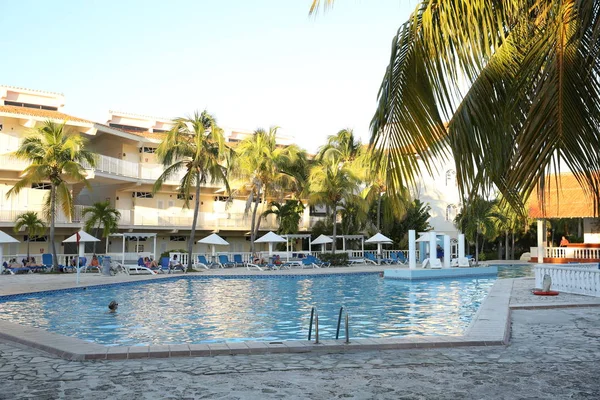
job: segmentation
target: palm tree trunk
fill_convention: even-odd
[[[56,188],[54,183],[51,183],[50,202],[50,240],[51,250],[53,258],[53,268],[55,272],[59,271],[57,255],[55,241],[55,225],[56,203]]]
[[[507,229],[505,232],[505,259],[508,260],[509,258],[509,232]]]
[[[515,235],[514,230],[511,235],[512,237],[511,255],[511,259],[514,260],[515,258]]]
[[[28,231],[27,249],[27,259],[29,262],[30,258],[30,240],[31,236]]]
[[[333,214],[332,212],[333,218],[333,231],[332,240],[333,238],[332,247],[332,253],[335,254],[336,252],[336,241],[337,229],[336,216],[337,206],[337,202],[333,204]]]
[[[479,257],[479,245],[478,241],[479,237],[479,233],[477,231],[476,235],[476,239],[475,243],[476,251],[475,257],[476,265],[478,265]]]
[[[251,242],[250,249],[251,253],[255,253],[255,246],[254,242],[256,238],[256,216],[259,203],[260,199],[260,193],[261,189],[259,186],[257,195],[255,199],[255,202],[252,214],[251,223]]]
[[[262,208],[260,212],[257,212],[258,216],[258,218],[256,222],[255,233],[255,238],[259,237],[258,236],[262,220],[263,220],[263,215],[265,207],[266,201],[266,196],[264,192],[263,191],[262,198],[262,203],[259,202],[259,208],[261,203],[262,204]]]
[[[195,241],[195,236],[196,226],[198,217],[200,202],[200,177],[198,174],[196,182],[195,194],[194,205],[194,209],[193,222],[191,228],[190,237],[188,245],[188,263],[187,268],[191,270],[193,263],[193,248]]]
[[[377,231],[380,232],[381,232],[380,221],[381,223],[381,204],[382,198],[381,200],[381,195],[380,193],[378,198],[377,213]]]
[[[99,222],[95,232],[96,238],[98,237],[99,233],[100,226],[100,222]],[[93,242],[93,254],[96,254],[96,243],[98,242]],[[105,239],[108,240],[108,238]]]

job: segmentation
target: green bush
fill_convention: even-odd
[[[347,266],[348,264],[349,258],[347,253],[324,253],[319,256],[319,257],[322,261],[331,263],[332,266]]]

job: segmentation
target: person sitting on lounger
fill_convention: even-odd
[[[32,257],[34,256],[30,257],[28,262],[25,265],[28,267],[36,267],[40,266],[36,261],[34,257]]]
[[[144,266],[148,268],[151,268],[151,263],[152,265],[150,258],[148,257],[144,257],[143,262]]]
[[[96,255],[94,254],[90,262],[90,266],[98,268],[99,266],[99,261]]]
[[[169,261],[169,272],[178,268],[183,269],[183,265],[179,261],[178,262],[177,255],[173,255],[173,256]]]
[[[17,262],[16,258],[14,258],[9,261],[9,268],[21,268],[23,265]]]
[[[253,256],[253,264],[260,265],[260,264],[264,264],[264,260],[262,258],[259,253],[254,253]]]

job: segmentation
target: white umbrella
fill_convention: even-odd
[[[210,245],[212,250],[212,256],[214,257],[216,253],[215,246],[220,245],[230,245],[230,243],[225,240],[217,234],[215,233],[214,233],[204,238],[199,240],[198,243],[201,243]]]
[[[330,237],[322,234],[309,244],[314,245],[322,244],[322,251],[325,251],[325,248],[326,244],[331,243],[333,243],[333,239]]]
[[[431,240],[431,232],[427,232],[422,234],[421,235],[416,241],[417,242],[430,242]],[[441,243],[442,239],[441,238],[437,238],[437,241]]]
[[[63,243],[79,243],[77,262],[77,274],[76,283],[79,284],[80,262],[80,257],[84,257],[84,242],[96,242],[101,240],[96,238],[81,229],[80,231],[71,236],[63,241]]]
[[[19,243],[19,241],[11,236],[2,231],[0,231],[0,272],[1,274],[4,270],[3,263],[2,258],[3,260],[3,245],[6,243]]]
[[[272,256],[273,250],[273,243],[287,243],[286,239],[270,231],[259,239],[255,240],[255,243],[268,243],[269,245],[269,256]]]
[[[377,233],[377,234],[366,240],[365,239],[365,243],[377,243],[378,251],[378,255],[382,255],[382,244],[389,244],[394,242],[389,238],[380,233]]]

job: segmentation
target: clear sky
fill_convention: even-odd
[[[215,116],[221,126],[246,130],[279,125],[283,133],[293,135],[299,145],[313,151],[325,141],[325,137],[345,127],[353,128],[364,140],[368,140],[368,126],[375,109],[377,92],[389,59],[391,41],[398,28],[408,17],[417,4],[417,0],[338,0],[332,10],[314,17],[307,16],[311,0],[224,0],[68,1],[3,1],[0,7],[0,21],[4,34],[0,35],[0,45],[3,55],[0,65],[0,84],[65,93],[66,101],[65,113],[106,123],[109,109],[171,118],[207,108]]]

